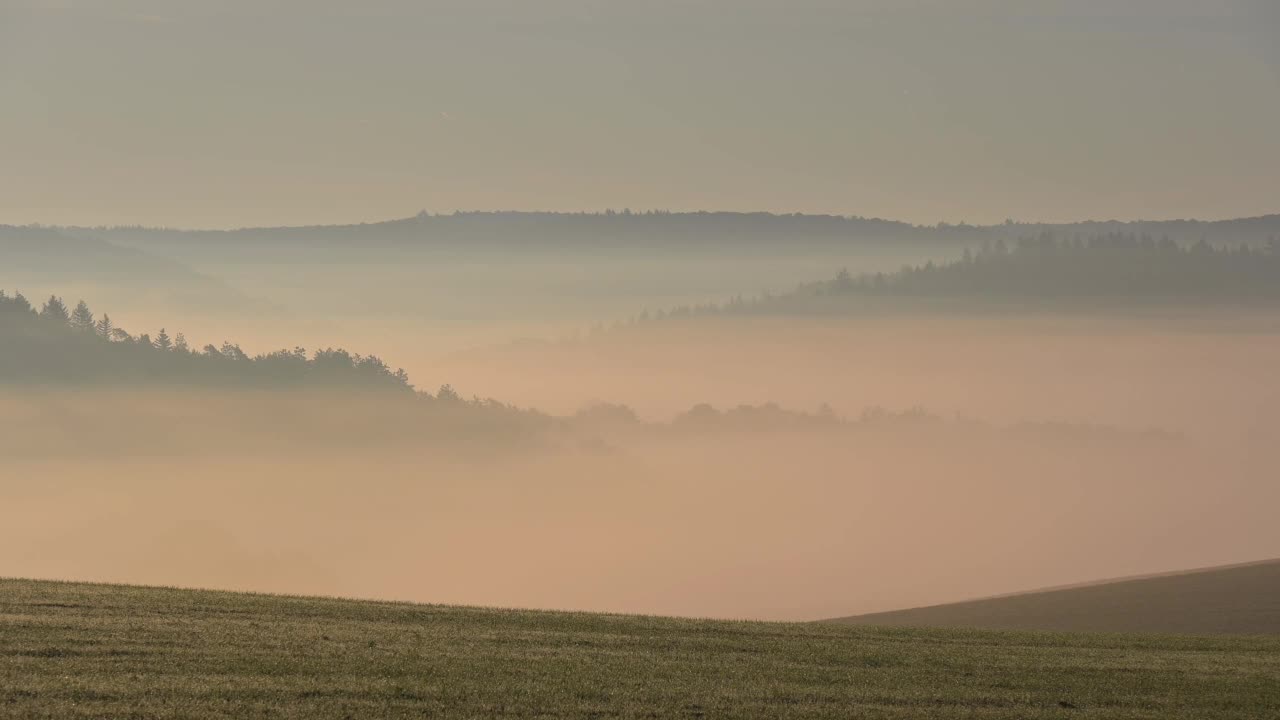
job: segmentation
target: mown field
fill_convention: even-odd
[[[0,579],[0,717],[28,718],[107,717],[231,717],[354,718],[371,717],[918,718],[1260,718],[1280,716],[1280,638],[1100,635],[849,627],[826,624],[780,624],[484,609]]]

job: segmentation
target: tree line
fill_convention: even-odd
[[[393,369],[375,355],[354,354],[342,349],[326,348],[309,354],[302,348],[250,355],[235,343],[192,347],[182,333],[171,334],[163,327],[154,337],[146,333],[135,335],[115,325],[107,313],[97,317],[83,300],[70,309],[58,296],[50,296],[38,310],[20,293],[12,295],[0,290],[0,382],[27,383],[157,382],[277,387],[300,386],[333,386],[414,392],[404,369]]]
[[[816,311],[815,299],[885,298],[890,299],[930,298],[1004,301],[1024,303],[1076,301],[1186,303],[1280,303],[1280,238],[1272,236],[1266,244],[1215,246],[1203,240],[1182,245],[1165,236],[1157,240],[1145,234],[1115,232],[1061,237],[1051,230],[1008,243],[1001,239],[984,242],[977,250],[966,248],[959,260],[908,265],[895,272],[851,274],[846,268],[831,279],[802,285],[791,292],[692,305],[681,305],[651,313],[647,310],[610,328],[617,329],[657,320],[711,315],[764,314]],[[599,324],[590,333],[594,334],[611,329]]]
[[[948,251],[1002,238],[1011,243],[1020,235],[1051,231],[1065,237],[1111,233],[1165,235],[1186,246],[1203,237],[1211,242],[1260,245],[1280,231],[1280,215],[1213,221],[1092,221],[1056,224],[1008,221],[995,225],[976,225],[963,222],[920,225],[873,217],[789,213],[632,210],[626,208],[595,213],[487,212],[420,213],[413,217],[356,225],[210,230],[178,230],[140,227],[60,228],[68,235],[97,238],[121,245],[146,249],[200,245],[203,252],[217,252],[240,246],[260,251],[264,248],[324,247],[368,250],[372,248],[496,248],[529,250],[594,248],[659,249],[666,252],[749,247],[787,253],[811,247],[935,248]]]
[[[967,249],[958,261],[905,267],[897,273],[864,274],[855,277],[842,270],[834,279],[803,289],[814,295],[957,296],[972,297],[1032,299],[1094,298],[1181,301],[1225,301],[1280,300],[1280,244],[1274,236],[1265,247],[1242,245],[1216,247],[1203,240],[1184,246],[1166,237],[1157,240],[1148,235],[1111,233],[1063,238],[1048,230],[1035,236],[1019,238],[1011,247],[1002,240],[984,244],[977,252]]]

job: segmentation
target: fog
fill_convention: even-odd
[[[1128,229],[926,228],[858,219],[755,216],[490,216],[399,221],[365,229],[306,228],[189,235],[167,231],[10,228],[2,234],[5,284],[51,302],[0,295],[0,574],[488,605],[795,620],[843,616],[1120,576],[1280,556],[1276,447],[1280,445],[1280,346],[1275,219]],[[1187,237],[1211,229],[1216,245]]]
[[[859,271],[889,271],[942,254],[957,254],[964,240],[892,223],[887,236],[838,226],[862,224],[828,217],[553,215],[492,215],[419,218],[343,228],[250,229],[233,233],[187,233],[122,229],[0,227],[0,258],[5,286],[39,300],[55,293],[71,302],[83,297],[135,332],[179,329],[200,343],[232,340],[253,351],[336,345],[366,347],[413,365],[422,380],[438,382],[428,363],[437,355],[524,338],[568,337],[648,310],[784,292],[845,265]],[[909,234],[911,242],[893,242],[894,234]]]
[[[806,621],[1126,575],[1279,557],[1280,215],[1271,214],[1280,177],[1277,4],[1263,0],[1092,0],[600,2],[596,0],[259,1],[0,0],[0,479],[0,574],[491,605]]]
[[[8,575],[399,599],[432,602],[752,618],[815,619],[1128,574],[1280,555],[1272,509],[1280,499],[1270,447],[1243,436],[1215,443],[1179,433],[1142,432],[1098,425],[981,423],[882,410],[840,418],[764,408],[719,415],[705,410],[643,424],[614,409],[560,419],[469,405],[331,392],[15,390],[5,392],[0,515],[0,565]]]
[[[1107,311],[1088,314],[1006,313],[952,316],[899,313],[835,320],[788,316],[708,318],[655,322],[569,342],[513,345],[457,354],[429,366],[460,388],[483,387],[488,394],[564,413],[601,400],[624,399],[647,417],[661,417],[698,401],[722,405],[773,401],[810,410],[825,402],[842,412],[855,413],[865,406],[905,407],[919,404],[940,413],[1004,422],[1040,419],[1107,423],[1136,428],[1157,427],[1217,437],[1239,434],[1275,438],[1280,395],[1271,375],[1280,359],[1280,337],[1273,312],[1229,309],[1132,316]]]

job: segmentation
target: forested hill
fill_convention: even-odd
[[[1036,237],[1023,237],[1011,248],[1001,241],[987,245],[975,253],[966,249],[960,260],[941,264],[932,263],[906,268],[894,274],[866,274],[854,277],[843,271],[833,280],[803,289],[817,295],[929,296],[1032,299],[1084,298],[1095,299],[1146,299],[1193,302],[1204,301],[1280,301],[1280,244],[1274,240],[1260,248],[1244,245],[1217,247],[1202,241],[1186,247],[1170,239],[1119,233],[1061,238],[1048,231]]]
[[[1217,247],[1202,241],[1186,247],[1166,238],[1116,233],[1066,239],[1047,231],[1036,237],[1025,237],[1010,245],[1001,240],[985,244],[976,252],[966,249],[958,260],[907,266],[896,272],[852,274],[842,269],[833,279],[804,285],[789,293],[700,306],[680,306],[651,315],[643,314],[634,321],[707,314],[836,312],[861,308],[928,307],[931,300],[943,303],[937,307],[957,308],[991,305],[1068,307],[1072,304],[1147,307],[1151,306],[1192,307],[1217,305],[1270,307],[1280,302],[1280,241],[1260,247],[1244,245]]]
[[[66,228],[71,235],[101,237],[125,245],[148,248],[202,245],[205,249],[307,245],[364,248],[404,246],[455,249],[494,247],[505,248],[612,247],[667,249],[734,248],[859,247],[884,243],[892,246],[959,247],[1051,231],[1061,236],[1109,234],[1166,236],[1183,245],[1205,240],[1214,243],[1261,245],[1280,234],[1280,214],[1220,221],[1093,221],[1063,224],[1017,223],[1012,221],[992,226],[941,223],[929,226],[858,216],[723,212],[622,211],[597,213],[486,212],[424,213],[405,219],[351,225],[257,228],[228,231],[192,231],[139,228]]]
[[[319,350],[310,355],[300,348],[250,356],[236,344],[207,345],[200,349],[190,347],[181,332],[172,336],[163,328],[153,337],[147,334],[135,335],[114,326],[108,314],[97,317],[83,301],[71,310],[60,298],[50,297],[38,312],[23,295],[0,294],[0,384],[42,384],[153,383],[264,387],[325,386],[413,392],[405,371],[393,370],[376,356],[352,354],[342,349]]]
[[[225,231],[130,228],[66,228],[67,233],[82,237],[98,237],[138,248],[166,249],[197,246],[204,250],[285,247],[338,247],[347,249],[408,248],[459,250],[494,248],[531,250],[565,248],[692,249],[732,246],[740,248],[758,247],[839,246],[863,240],[886,240],[904,243],[954,242],[954,238],[939,236],[936,232],[896,221],[827,215],[715,212],[675,213],[661,211],[635,212],[627,211],[596,213],[487,212],[423,213],[404,219],[348,225],[253,228]]]

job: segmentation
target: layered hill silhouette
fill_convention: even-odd
[[[17,283],[48,288],[74,286],[95,289],[111,289],[113,296],[147,299],[151,302],[187,308],[215,305],[226,310],[263,309],[263,304],[248,297],[216,278],[175,259],[143,249],[119,245],[89,232],[71,232],[54,228],[0,225],[0,272],[7,287]]]
[[[199,245],[225,250],[245,245],[261,249],[276,245],[321,247],[329,245],[369,248],[405,246],[534,248],[631,247],[689,249],[710,246],[790,248],[825,245],[846,247],[880,241],[901,245],[920,244],[950,247],[1051,232],[1061,235],[1149,234],[1189,245],[1203,239],[1213,243],[1264,244],[1280,233],[1280,214],[1226,220],[1094,221],[1055,224],[1011,222],[987,226],[963,224],[916,225],[887,219],[852,216],[756,212],[682,212],[625,210],[594,213],[523,212],[457,212],[446,214],[419,213],[415,217],[351,225],[246,228],[235,230],[185,230],[133,227],[64,229],[71,235],[101,237],[123,245],[147,248],[168,248],[178,245]]]
[[[1280,559],[1113,580],[933,606],[839,618],[829,622],[849,625],[1094,632],[1198,634],[1280,634]]]

